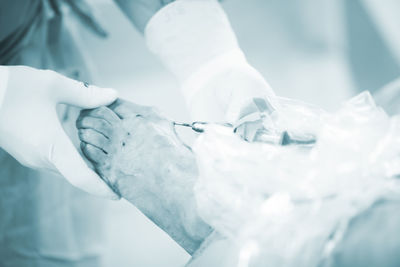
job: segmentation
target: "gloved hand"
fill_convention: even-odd
[[[253,101],[249,102],[240,110],[239,119],[234,125],[235,129],[235,133],[242,137],[245,141],[253,142],[262,141],[262,138],[265,134],[270,135],[275,133],[276,135],[275,128],[274,117],[277,116],[275,108],[268,101],[268,99],[260,98],[253,98]]]
[[[73,185],[94,195],[114,199],[118,198],[112,190],[88,167],[63,130],[56,112],[56,106],[60,103],[85,108],[93,108],[113,102],[117,98],[116,90],[98,88],[93,86],[85,87],[83,83],[67,78],[50,70],[37,70],[29,67],[21,66],[6,67],[0,66],[0,72],[8,68],[8,82],[2,104],[0,100],[0,146],[22,164],[31,168],[52,170],[60,173]]]
[[[265,105],[274,107],[276,96],[272,89],[261,74],[248,63],[244,54],[240,48],[227,16],[216,0],[183,0],[171,3],[151,19],[146,28],[145,36],[147,44],[150,50],[157,55],[166,66],[177,78],[181,86],[183,95],[187,103],[193,121],[227,122],[237,126],[237,121],[253,113],[260,113],[253,99],[264,99]],[[259,126],[254,127],[250,132],[256,132]],[[243,136],[247,136],[246,132]]]

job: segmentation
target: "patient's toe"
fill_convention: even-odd
[[[109,108],[104,106],[94,109],[86,110],[82,110],[80,116],[81,117],[92,117],[102,119],[110,123],[111,125],[120,121],[119,117]]]
[[[122,119],[130,117],[133,117],[137,115],[147,116],[152,114],[153,112],[153,108],[145,106],[138,105],[134,103],[119,99],[113,103],[108,107],[114,112]]]
[[[110,142],[109,138],[105,136],[105,135],[93,129],[79,129],[78,133],[80,140],[86,143],[96,147],[102,150],[106,153],[108,153],[109,149]]]
[[[76,125],[79,130],[88,129],[92,129],[103,135],[107,138],[110,138],[112,134],[113,129],[113,125],[111,124],[107,121],[101,118],[92,117],[88,116],[84,116],[82,117],[81,116],[77,119]]]
[[[101,149],[93,145],[82,142],[81,143],[81,149],[86,157],[91,161],[96,164],[104,164],[106,161],[107,163],[107,154]]]

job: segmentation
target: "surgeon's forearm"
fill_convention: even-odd
[[[9,76],[8,72],[8,67],[4,66],[0,66],[0,107],[2,106],[3,100],[7,86],[8,82],[8,76]]]
[[[241,117],[243,109],[253,102],[253,98],[263,98],[274,107],[275,97],[274,92],[259,72],[249,64],[239,46],[234,32],[225,13],[217,0],[182,0],[176,1],[165,7],[152,17],[145,29],[145,36],[149,49],[159,57],[170,71],[177,77],[182,86],[182,91],[191,113],[193,120],[208,121],[226,121],[234,123]]]
[[[146,189],[138,188],[137,184],[133,182],[137,179],[134,177],[123,177],[117,180],[116,186],[122,197],[126,199],[134,205],[158,226],[168,234],[182,247],[190,254],[194,253],[207,236],[211,233],[211,227],[206,224],[198,215],[196,201],[194,196],[193,187],[198,175],[195,159],[191,151],[184,149],[170,155],[174,162],[169,163],[169,158],[160,163],[159,167],[150,174],[157,177],[145,177],[145,179],[157,181],[158,185],[154,185],[151,189]]]

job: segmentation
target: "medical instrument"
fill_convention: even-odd
[[[197,122],[187,123],[178,122],[174,122],[173,121],[174,125],[179,126],[188,127],[192,129],[194,131],[198,133],[203,133],[206,125],[213,124],[229,127],[233,128],[233,125],[229,123],[215,123],[205,122],[195,121]]]
[[[259,112],[250,114],[242,118],[234,125],[227,123],[218,123],[204,122],[196,121],[191,123],[179,122],[174,122],[174,125],[178,126],[189,127],[194,131],[198,133],[204,133],[206,126],[211,124],[224,126],[231,128],[234,133],[240,125],[249,121],[256,121],[261,120],[265,122],[270,117],[275,113],[276,109],[271,103],[262,98],[253,98],[253,102],[257,108]],[[316,137],[311,134],[297,134],[287,130],[281,131],[270,131],[265,127],[258,130],[254,138],[253,142],[258,142],[271,144],[285,146],[290,145],[309,146],[313,146],[316,142]],[[273,129],[273,124],[271,120],[271,126]]]
[[[274,144],[284,146],[290,145],[309,146],[313,146],[316,142],[316,137],[311,134],[307,134],[301,135],[292,133],[289,131],[285,131],[278,133],[271,133],[263,129],[256,137],[255,142]],[[232,131],[234,131],[233,125],[229,123],[220,123],[202,122],[196,121],[191,123],[177,122],[172,122],[177,126],[187,127],[198,133],[203,133],[207,125],[219,125],[232,128]]]

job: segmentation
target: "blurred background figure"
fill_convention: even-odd
[[[223,4],[249,62],[262,73],[278,95],[303,100],[330,110],[336,109],[342,101],[363,90],[378,91],[383,86],[400,76],[400,36],[397,32],[400,27],[400,19],[397,13],[400,7],[400,2],[393,0],[380,1],[376,0],[295,0],[291,1],[271,0],[227,0]],[[122,97],[140,104],[156,106],[172,118],[183,121],[190,120],[185,105],[176,105],[184,102],[174,77],[164,69],[158,59],[149,53],[141,35],[111,0],[90,0],[91,4],[100,23],[109,34],[107,39],[100,38],[102,34],[94,34],[89,28],[82,28],[72,11],[65,19],[66,25],[79,49],[83,62],[92,70],[90,79],[100,86],[118,88]],[[68,192],[64,194],[74,200],[75,209],[63,209],[62,200],[55,192],[46,192],[55,195],[56,202],[48,204],[44,198],[42,204],[32,208],[36,211],[68,214],[73,213],[73,224],[62,221],[51,221],[44,232],[32,232],[32,238],[41,239],[47,244],[57,243],[57,237],[72,228],[82,230],[82,237],[89,234],[93,239],[83,239],[100,243],[93,250],[94,255],[102,253],[104,266],[182,266],[190,257],[166,235],[135,209],[124,201],[116,202],[97,201],[93,206],[81,206],[82,200]],[[82,251],[74,238],[70,237],[70,245],[78,258]],[[102,207],[107,204],[111,206],[105,219],[101,219]],[[83,75],[84,71],[69,69],[71,73]],[[106,230],[106,240],[101,237],[103,223]],[[50,247],[43,252],[51,256],[54,251]],[[18,195],[24,192],[6,192],[3,194]],[[24,217],[16,217],[13,222],[18,224]],[[27,176],[26,170],[13,174]],[[15,246],[29,239],[16,240]],[[6,176],[3,170],[0,175],[3,180]],[[24,200],[19,208],[24,209]],[[32,220],[32,225],[39,223]]]

